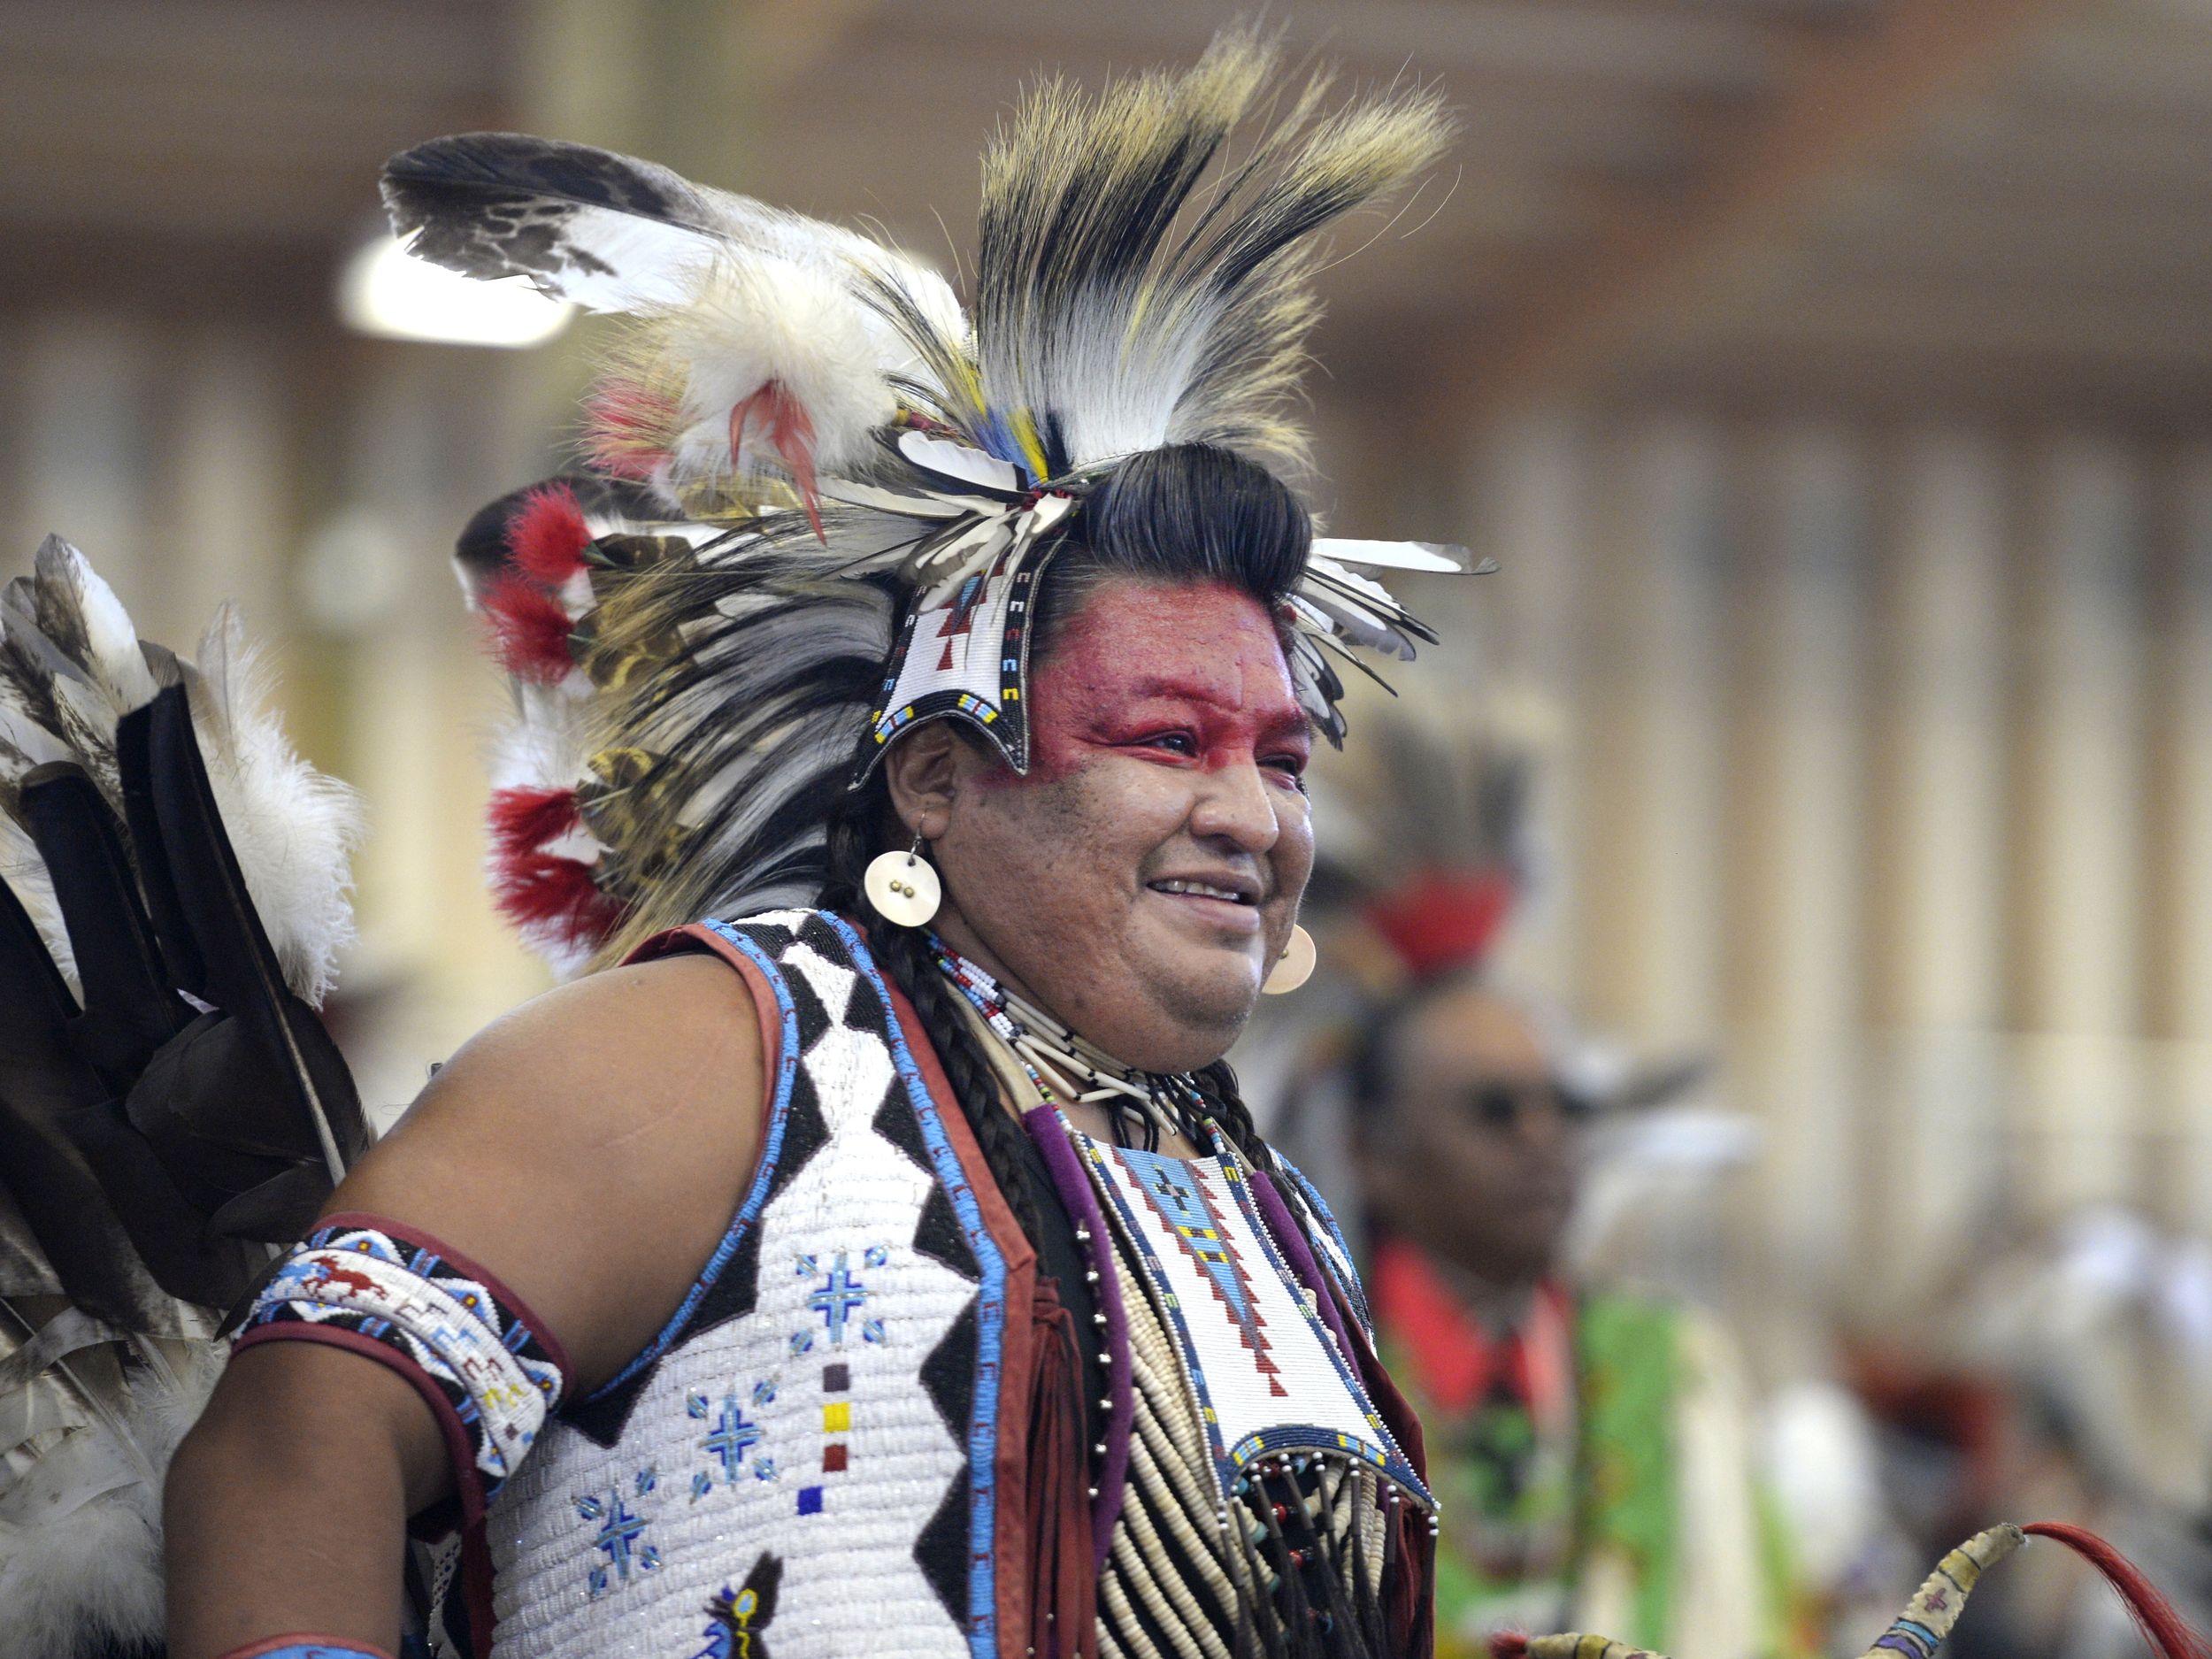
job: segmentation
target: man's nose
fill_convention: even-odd
[[[1200,838],[1229,842],[1237,849],[1257,856],[1271,851],[1281,832],[1276,810],[1257,765],[1249,760],[1230,763],[1202,774],[1199,795],[1191,816],[1191,829]]]

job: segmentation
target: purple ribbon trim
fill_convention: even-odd
[[[1073,1221],[1088,1228],[1093,1242],[1092,1259],[1100,1277],[1092,1289],[1097,1305],[1106,1317],[1106,1350],[1111,1359],[1108,1383],[1110,1405],[1104,1439],[1106,1446],[1093,1513],[1095,1571],[1103,1571],[1125,1491],[1133,1420],[1133,1374],[1127,1320],[1110,1233],[1097,1199],[1056,1109],[1041,1105],[1023,1115],[1023,1123],[1038,1147],[1063,1203]]]

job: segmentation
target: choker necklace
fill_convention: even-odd
[[[1106,1106],[1117,1145],[1131,1147],[1130,1131],[1141,1134],[1143,1150],[1157,1151],[1162,1133],[1180,1133],[1193,1147],[1209,1147],[1205,1096],[1191,1074],[1150,1074],[1122,1064],[1049,1015],[1004,987],[994,977],[931,933],[929,942],[933,959],[1022,1065],[1046,1104],[1093,1103]]]

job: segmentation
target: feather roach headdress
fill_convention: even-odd
[[[1271,50],[1245,32],[1222,37],[1188,73],[1129,76],[1090,96],[1056,81],[1035,91],[987,150],[972,305],[922,263],[860,235],[691,183],[661,167],[574,145],[498,134],[441,139],[395,157],[383,178],[393,223],[418,255],[478,278],[525,277],[545,291],[629,319],[585,413],[584,474],[495,503],[462,539],[463,574],[519,691],[494,808],[495,880],[508,911],[563,966],[697,916],[811,899],[822,881],[826,822],[898,733],[931,718],[964,718],[1025,771],[1028,626],[1037,585],[1098,489],[1129,457],[1177,444],[1211,445],[1275,470],[1300,465],[1304,441],[1287,416],[1317,304],[1310,291],[1323,225],[1397,189],[1440,153],[1448,125],[1428,95],[1396,91],[1331,106],[1325,79],[1271,93]],[[1355,565],[1456,570],[1452,552],[1422,544],[1318,540],[1285,608],[1294,672],[1308,713],[1333,741],[1342,736],[1335,663],[1362,646],[1406,658],[1427,632]],[[1264,97],[1271,112],[1240,157],[1231,141]]]

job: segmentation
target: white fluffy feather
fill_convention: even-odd
[[[199,676],[190,686],[195,728],[225,825],[261,918],[294,991],[319,1004],[333,980],[337,956],[353,938],[349,864],[364,831],[357,795],[301,761],[265,704],[264,687],[234,614],[220,610],[200,646]],[[54,730],[16,693],[0,687],[0,787],[42,761],[73,759],[86,766],[119,809],[114,754],[117,726],[125,714],[153,699],[159,689],[128,613],[81,551],[56,535],[40,547],[30,584],[12,584],[7,626],[45,686]],[[27,836],[12,823],[0,833],[0,872],[23,900],[66,973],[71,961],[42,867]]]
[[[135,1369],[120,1421],[136,1451],[127,1455],[96,1420],[83,1421],[57,1438],[42,1437],[46,1449],[33,1462],[19,1448],[0,1463],[0,1659],[42,1659],[159,1640],[164,1622],[159,1487],[137,1473],[139,1457],[164,1474],[179,1442],[198,1417],[223,1368],[220,1350],[208,1342],[167,1342],[161,1348],[175,1386],[150,1369]]]
[[[892,419],[896,404],[885,376],[887,355],[900,365],[909,355],[855,295],[847,277],[837,272],[779,261],[726,258],[715,264],[687,303],[669,313],[657,331],[671,362],[683,372],[685,431],[675,457],[680,476],[716,477],[729,472],[730,411],[771,381],[780,382],[803,409],[813,427],[815,464],[826,472],[841,470],[867,455],[872,429]],[[741,474],[778,463],[756,434],[736,461]]]
[[[315,770],[298,756],[265,704],[265,680],[232,608],[221,607],[202,641],[196,662],[201,673],[191,687],[196,726],[221,816],[255,903],[289,986],[306,1001],[319,1006],[334,978],[337,957],[356,936],[350,901],[350,859],[365,832],[358,795],[351,787]]]

